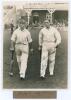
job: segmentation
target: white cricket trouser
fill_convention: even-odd
[[[16,49],[16,55],[19,68],[20,73],[20,77],[25,78],[26,71],[27,67],[28,55],[28,46],[18,45],[17,45],[15,49]]]
[[[28,55],[24,53],[23,52],[21,56],[16,55],[19,68],[20,72],[20,77],[21,77],[25,78],[26,68],[27,70],[27,65]]]
[[[53,75],[54,68],[55,62],[56,48],[53,48],[48,50],[46,46],[43,46],[42,48],[41,61],[40,75],[40,76],[45,77],[46,70],[48,63],[48,58],[49,60],[49,69],[50,75]]]

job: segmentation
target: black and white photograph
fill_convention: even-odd
[[[3,88],[6,89],[67,89],[68,85],[68,3],[63,3],[65,2],[60,3],[56,2],[51,3],[47,2],[38,2],[40,3],[34,2],[30,3],[22,1],[21,3],[20,0],[17,2],[12,3],[8,2],[3,2],[3,22],[4,26],[3,35]]]

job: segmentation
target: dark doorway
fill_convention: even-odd
[[[68,21],[68,11],[62,11],[64,10],[60,11],[55,11],[53,15],[53,21],[55,21],[55,20],[60,23],[64,23],[63,22],[67,23]]]
[[[36,24],[40,24],[38,23],[42,24],[46,18],[46,13],[48,13],[48,11],[46,10],[33,10],[32,13],[32,23]]]

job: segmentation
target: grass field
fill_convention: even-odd
[[[21,89],[28,88],[26,89],[33,88],[37,89],[41,88],[50,89],[48,88],[56,89],[54,88],[58,89],[67,88],[67,75],[68,67],[67,63],[68,49],[68,33],[67,29],[65,30],[61,29],[60,31],[59,29],[62,38],[62,42],[60,46],[57,48],[56,61],[54,73],[54,76],[49,76],[48,67],[47,70],[47,74],[46,72],[47,79],[45,80],[40,80],[39,76],[40,66],[40,51],[39,53],[37,49],[38,47],[38,34],[40,29],[36,27],[35,28],[31,28],[30,31],[32,36],[33,42],[34,53],[32,54],[30,53],[28,62],[28,66],[26,74],[26,79],[23,81],[20,80],[18,72],[18,66],[16,61],[16,57],[14,57],[14,67],[13,65],[14,76],[12,77],[10,77],[8,71],[9,73],[10,61],[10,50],[9,52],[10,44],[10,31],[9,29],[5,29],[4,31],[3,46],[3,88],[8,89]]]

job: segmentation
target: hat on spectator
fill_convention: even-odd
[[[43,23],[47,23],[51,22],[47,19],[43,21],[45,22]]]

